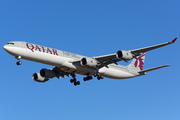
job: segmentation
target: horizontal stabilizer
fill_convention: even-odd
[[[162,68],[167,67],[172,65],[164,65],[162,66],[161,66],[149,69],[143,70],[139,72],[140,74],[148,72]]]

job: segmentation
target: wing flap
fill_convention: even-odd
[[[116,58],[116,54],[115,53],[113,54],[106,55],[94,57],[92,57],[100,61],[104,61]]]
[[[94,58],[101,64],[97,67],[101,68],[104,67],[104,66],[108,68],[107,64],[108,65],[113,63],[116,64],[117,64],[117,62],[121,61],[121,60],[117,58],[115,53],[113,54],[111,54],[102,56],[92,57]]]

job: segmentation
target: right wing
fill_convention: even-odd
[[[99,62],[99,66],[97,67],[101,68],[104,67],[104,66],[108,68],[107,64],[108,65],[113,63],[117,64],[118,61],[122,61],[116,57],[116,54],[110,54],[108,55],[93,57],[93,58],[97,60]]]
[[[118,64],[116,63],[122,60],[127,61],[123,59],[118,59],[117,57],[117,53],[115,53],[113,54],[105,55],[101,56],[91,57],[97,61],[98,65],[97,67],[99,68],[106,67],[108,68],[108,65],[113,63],[116,64]],[[165,46],[171,44],[175,42],[177,38],[173,39],[172,41],[156,45],[142,48],[138,49],[130,50],[126,52],[128,52],[134,56],[135,59],[136,57],[137,56],[142,53],[152,50]],[[72,61],[72,63],[76,64],[80,64],[80,60],[76,61]]]
[[[133,53],[135,52],[136,53],[141,53],[149,51],[155,49],[165,46],[171,44],[175,42],[177,38],[173,39],[172,41],[161,44],[156,45],[143,48],[133,50],[129,50]]]
[[[120,61],[123,59],[119,59],[116,57],[116,53],[113,53],[115,54],[111,54],[102,56],[92,57],[95,58],[100,64],[99,68],[100,66],[100,68],[105,66],[106,67],[108,66],[106,65],[113,63],[118,64],[116,63]],[[177,38],[173,39],[172,41],[156,45],[142,48],[138,49],[130,50],[128,51],[131,53],[135,56],[145,52],[159,48],[173,43],[175,42]]]

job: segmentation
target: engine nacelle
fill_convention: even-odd
[[[37,82],[45,82],[49,80],[48,78],[44,77],[41,76],[40,73],[35,73],[32,75],[32,79]]]
[[[127,60],[131,60],[133,57],[132,53],[131,53],[128,51],[119,50],[116,54],[116,57],[119,59]]]
[[[55,77],[56,75],[54,71],[49,69],[41,69],[40,72],[40,74],[42,77],[51,78]]]
[[[97,65],[97,61],[95,59],[91,58],[82,58],[80,64],[83,66],[96,67]]]

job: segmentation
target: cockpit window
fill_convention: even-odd
[[[14,45],[14,43],[8,43],[6,44],[10,44]]]

